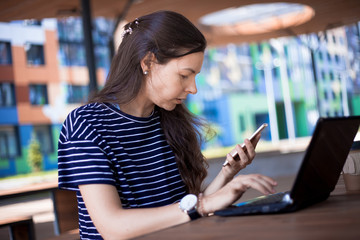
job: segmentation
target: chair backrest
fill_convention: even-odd
[[[76,192],[75,191],[63,190],[58,189],[53,192],[53,197],[55,217],[55,231],[57,234],[61,234],[79,228],[78,209],[77,203]]]

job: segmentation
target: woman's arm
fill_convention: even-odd
[[[190,217],[185,213],[180,210],[178,204],[174,204],[162,207],[152,208],[130,209],[123,209],[121,203],[118,193],[115,187],[111,185],[100,184],[79,185],[84,202],[92,220],[97,229],[104,239],[124,239],[131,238],[173,226],[190,221]],[[198,204],[198,208],[201,214],[205,215],[224,208],[230,205],[238,199],[249,188],[253,188],[265,194],[273,193],[276,182],[270,178],[259,174],[252,174],[250,175],[239,175],[217,191],[211,194],[202,197]]]
[[[79,187],[87,209],[95,226],[104,239],[127,239],[169,227],[189,221],[190,219],[188,215],[179,209],[178,203],[162,207],[152,208],[128,209],[123,209],[121,203],[118,193],[115,187],[111,185],[101,184],[90,184],[88,185],[80,185]]]
[[[246,147],[246,153],[238,143],[235,148],[239,156],[240,160],[236,160],[228,153],[226,159],[229,163],[224,167],[222,167],[219,173],[215,178],[204,191],[204,195],[208,195],[215,192],[232,180],[235,175],[242,169],[251,163],[255,156],[255,148],[261,136],[262,135],[258,134],[251,143],[247,138],[244,142]]]

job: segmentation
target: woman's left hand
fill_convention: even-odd
[[[255,138],[251,141],[247,139],[244,140],[245,146],[244,151],[242,148],[239,144],[237,144],[232,152],[234,151],[238,152],[236,157],[231,157],[233,156],[229,153],[228,152],[226,159],[227,163],[226,166],[224,166],[222,170],[224,173],[228,178],[232,178],[242,169],[243,169],[252,162],[256,154],[255,151],[256,146],[261,136],[259,133]]]
[[[260,192],[265,195],[271,194],[275,193],[275,187],[277,186],[277,182],[273,179],[269,177],[259,174],[249,174],[247,175],[239,175],[237,176],[224,186],[215,192],[211,194],[203,196],[199,208],[202,214],[206,215],[229,206],[239,199],[250,187]]]

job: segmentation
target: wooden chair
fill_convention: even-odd
[[[1,220],[0,221],[0,227],[9,227],[10,239],[13,240],[35,240],[35,234],[34,225],[33,221],[32,216],[22,216],[20,217],[13,217]]]
[[[52,197],[54,206],[55,220],[55,233],[58,235],[65,233],[71,230],[77,229],[79,228],[78,217],[78,211],[76,193],[77,192],[57,189],[52,192]]]

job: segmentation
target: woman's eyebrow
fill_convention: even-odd
[[[187,70],[195,74],[196,73],[195,70],[194,70],[191,68],[183,68],[183,70]]]

